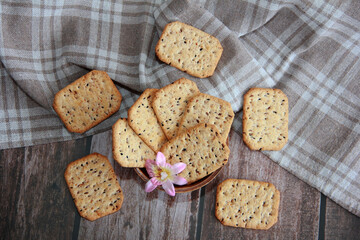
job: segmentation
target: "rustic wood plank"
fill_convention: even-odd
[[[112,154],[112,148],[111,131],[93,136],[91,152],[97,152],[107,156],[113,165],[121,187],[124,193],[124,201],[122,207],[118,212],[92,222],[82,219],[80,224],[79,239],[114,239],[115,237],[125,239],[195,239],[198,208],[199,204],[199,190],[189,193],[178,194],[174,197],[170,197],[163,192],[158,190],[148,194],[144,192],[145,183],[137,175],[133,169],[120,167],[113,159]]]
[[[63,175],[66,167],[68,163],[88,154],[91,138],[83,139],[65,142],[48,144],[18,149],[10,149],[1,151],[1,164],[4,173],[1,177],[2,195],[1,205],[5,204],[7,206],[1,209],[1,216],[5,216],[6,225],[6,229],[2,230],[9,239],[70,239],[72,235],[76,209],[66,185]]]
[[[330,199],[328,198],[326,199],[325,228],[325,239],[359,239],[360,233],[360,218],[340,206]]]
[[[90,149],[90,138],[30,147],[4,150],[0,151],[0,186],[1,191],[0,210],[0,235],[2,239],[24,239],[41,238],[69,239],[75,236],[81,239],[111,239],[115,238],[132,239],[195,239],[197,235],[203,239],[251,239],[255,238],[304,239],[318,239],[320,193],[284,170],[261,153],[248,150],[237,133],[231,132],[230,147],[232,151],[229,163],[215,180],[204,189],[205,196],[202,200],[203,208],[200,203],[200,191],[184,194],[178,194],[174,199],[159,190],[147,195],[143,190],[145,184],[132,169],[121,168],[112,158],[111,147],[111,131],[94,136]],[[122,209],[116,213],[93,222],[81,219],[80,228],[73,231],[73,227],[80,218],[66,186],[63,176],[66,164],[95,151],[107,155],[113,165],[125,194],[125,199]],[[281,192],[279,221],[271,230],[264,231],[225,227],[214,217],[216,186],[226,178],[244,178],[273,182]],[[325,239],[356,239],[360,234],[360,219],[327,198],[325,218]],[[198,226],[199,221],[202,225]]]
[[[205,202],[203,217],[203,223],[201,235],[201,239],[304,239],[318,239],[320,196],[322,195],[316,190],[289,173],[260,152],[256,151],[251,151],[244,145],[240,136],[232,130],[230,137],[230,144],[231,154],[228,165],[226,165],[217,178],[206,187]],[[215,217],[215,210],[216,188],[218,184],[228,178],[236,178],[247,179],[271,182],[280,190],[281,197],[278,222],[269,230],[256,230],[228,227],[222,225]]]
[[[24,200],[21,196],[23,191],[22,185],[24,184],[24,162],[25,148],[15,148],[17,149],[0,150],[0,165],[1,169],[0,176],[1,196],[0,205],[0,236],[4,239],[24,239],[24,232],[20,230],[25,227],[25,219],[21,217],[24,216]]]

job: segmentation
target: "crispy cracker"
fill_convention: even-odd
[[[183,117],[180,122],[180,126],[178,132],[178,134],[200,123],[209,123],[214,125],[218,128],[220,133],[224,139],[227,139],[234,117],[234,113],[230,103],[224,100],[202,93],[201,93],[189,100],[189,101]]]
[[[236,179],[228,179],[218,185],[217,190],[215,209],[215,216],[222,224],[227,226],[257,229],[268,229],[274,225],[277,222],[280,198],[280,193],[273,184],[264,182]]]
[[[90,129],[101,122],[106,119],[119,110],[121,104],[122,96],[106,72],[94,70],[78,79],[61,90],[55,95],[53,106],[54,109],[66,127],[71,132],[82,133]]]
[[[215,126],[210,124],[200,123],[194,127],[180,134],[163,145],[160,151],[164,154],[167,160],[170,164],[174,164],[180,162],[187,164],[187,167],[178,175],[185,178],[188,182],[188,184],[192,183],[210,174],[227,163],[229,157],[230,151],[224,140]]]
[[[281,90],[277,89],[251,88],[244,96],[243,117],[243,139],[247,146],[252,150],[281,150],[288,140],[288,98]]]
[[[113,169],[107,157],[97,153],[94,153],[70,163],[67,167],[64,176],[73,199],[80,215],[86,219],[92,221],[115,212],[121,208],[123,200],[123,194]]]
[[[184,112],[189,99],[200,93],[199,89],[197,87],[196,83],[192,81],[185,78],[182,78],[177,80],[171,84],[164,87],[160,89],[155,93],[152,104],[154,111],[163,130],[167,138],[170,139],[175,136],[178,130],[179,124]]]
[[[167,139],[158,121],[151,104],[154,95],[159,89],[146,89],[141,95],[138,99],[128,111],[128,122],[130,126],[138,135],[154,152],[158,152],[161,147],[167,140]]]
[[[223,52],[223,49],[218,39],[196,28],[186,24],[176,21],[166,25],[156,46],[156,54],[160,60],[172,66],[193,76],[201,78],[212,76]]]
[[[156,156],[153,150],[143,142],[141,138],[136,134],[128,124],[127,119],[120,118],[112,127],[113,133],[112,132],[113,139],[113,156],[116,161],[123,167],[138,167],[140,168],[145,167],[145,163],[147,159],[155,160]]]

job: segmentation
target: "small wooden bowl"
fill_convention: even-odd
[[[219,173],[223,167],[220,167],[220,168],[203,178],[191,184],[181,186],[175,185],[174,185],[176,194],[177,193],[184,193],[194,191],[203,187],[212,181]],[[135,168],[135,172],[140,176],[140,178],[146,182],[149,181],[149,177],[147,173],[145,168]],[[157,189],[164,191],[164,190],[161,186]]]
[[[224,166],[221,167],[205,177],[191,184],[181,186],[175,185],[174,185],[176,194],[177,193],[184,193],[193,191],[197,190],[211,182],[219,173]],[[136,173],[139,175],[142,180],[146,182],[150,179],[145,168],[134,168]],[[226,141],[227,146],[229,146],[229,138],[227,138]],[[157,189],[164,191],[164,190],[161,186]]]

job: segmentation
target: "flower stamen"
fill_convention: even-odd
[[[168,176],[169,175],[165,172],[161,172],[161,181],[165,181]]]

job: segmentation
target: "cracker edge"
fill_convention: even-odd
[[[117,177],[113,168],[108,158],[105,156],[96,152],[93,153],[76,160],[71,162],[68,164],[64,173],[64,177],[68,188],[71,195],[73,201],[78,212],[80,216],[90,221],[94,221],[105,216],[112,214],[120,210],[122,206],[124,198],[124,194],[118,181]],[[70,185],[67,179],[67,176],[69,176],[70,167],[78,162],[82,161],[87,158],[92,156],[94,155],[101,158],[105,158],[108,162],[110,165],[110,170],[116,178],[116,183],[120,190],[121,190],[121,194],[122,196],[120,205],[118,209],[109,213],[102,215],[97,218],[85,217],[79,210],[75,202],[75,197],[70,189],[69,185]]]
[[[219,134],[224,138],[222,139],[227,139],[230,133],[233,121],[234,121],[235,115],[235,114],[230,103],[225,100],[216,97],[208,94],[203,93],[199,93],[190,99],[189,100],[184,112],[183,116],[180,121],[179,126],[181,126],[182,126],[184,121],[185,121],[185,117],[187,114],[187,110],[191,102],[192,102],[196,99],[195,98],[201,95],[207,96],[209,98],[222,105],[228,105],[229,109],[231,109],[232,113],[232,119],[230,124],[228,128],[225,129],[226,133],[226,136],[222,136],[222,134]],[[180,127],[179,128],[176,135],[176,136],[185,131],[180,132]],[[218,131],[220,130],[217,127]]]
[[[156,116],[161,127],[162,128],[164,133],[168,140],[172,139],[172,136],[168,136],[166,132],[164,131],[163,126],[161,126],[161,121],[158,116],[160,115],[160,114],[155,106],[155,103],[160,96],[162,96],[164,91],[169,88],[171,88],[173,87],[175,83],[183,84],[184,83],[189,83],[194,87],[197,92],[194,96],[195,96],[200,93],[200,91],[197,86],[197,84],[193,81],[183,77],[179,79],[178,79],[172,83],[167,85],[162,88],[159,89],[154,95],[152,103],[152,106]],[[182,118],[180,118],[179,125],[180,123]],[[187,101],[189,102],[191,98]],[[187,107],[185,107],[184,112],[186,108]]]
[[[209,77],[213,75],[223,52],[223,48],[220,42],[217,38],[206,32],[200,29],[194,27],[188,24],[179,21],[175,21],[169,23],[165,26],[157,44],[155,48],[155,52],[157,57],[163,62],[184,72],[195,77],[202,78],[200,79]],[[158,54],[159,49],[161,42],[161,40],[167,29],[167,28],[171,26],[173,24],[180,24],[183,26],[189,27],[205,33],[209,35],[214,40],[219,43],[218,44],[218,49],[220,52],[219,56],[214,62],[214,68],[208,71],[202,76],[199,74],[195,73],[191,71],[191,72],[188,71],[183,68],[175,66],[172,65],[167,62],[165,58]]]
[[[83,133],[89,130],[111,116],[120,109],[121,104],[122,100],[122,96],[121,94],[107,73],[103,71],[97,70],[92,70],[86,74],[66,86],[55,94],[53,102],[53,108],[69,132],[79,133]],[[120,100],[114,110],[109,112],[109,114],[104,118],[103,119],[94,121],[89,127],[85,128],[84,127],[82,131],[81,130],[77,130],[66,124],[65,118],[61,115],[60,108],[57,103],[57,98],[59,98],[61,94],[65,92],[68,88],[70,86],[76,85],[79,82],[84,81],[89,77],[87,76],[93,73],[93,72],[102,74],[104,76],[105,74],[105,79],[107,79],[106,81],[110,80],[109,82],[116,91],[114,91]]]
[[[155,95],[159,90],[160,89],[151,88],[147,88],[139,97],[134,103],[128,110],[128,119],[127,117],[128,124],[132,129],[135,133],[136,133],[132,126],[131,125],[130,121],[130,117],[135,109],[134,110],[135,105],[139,103],[141,101],[142,95],[143,95],[145,91],[149,90],[150,91],[155,91],[152,93],[153,95],[153,101],[155,99]],[[168,139],[163,129],[160,124],[154,109],[152,105],[152,101],[150,105],[151,105],[152,108],[156,118],[161,130],[163,133],[167,141],[167,139]],[[147,139],[144,139],[138,135],[141,140],[151,149],[156,153],[157,151],[151,147]]]
[[[226,142],[219,132],[218,128],[215,125],[207,123],[200,123],[195,126],[184,131],[179,135],[176,136],[167,142],[161,147],[160,152],[163,152],[163,148],[168,145],[173,143],[176,139],[182,135],[188,134],[192,129],[205,125],[206,128],[208,126],[218,133],[219,138],[224,146],[224,150],[226,150],[226,155],[227,153],[228,157],[226,161],[223,165],[211,172],[207,175],[203,177],[204,178],[208,176],[212,173],[216,171],[218,169],[225,166],[228,162],[230,157],[230,153],[231,153],[230,149]],[[191,184],[202,179],[202,178],[191,182],[188,182],[187,185]]]
[[[215,216],[222,225],[227,226],[238,228],[250,229],[261,230],[268,230],[278,222],[279,208],[281,195],[279,190],[273,184],[269,182],[265,182],[261,181],[244,179],[235,179],[229,178],[231,179],[227,179],[220,183],[217,187],[216,193],[215,208]],[[230,181],[230,182],[234,181],[238,182],[239,180],[242,182],[258,182],[261,184],[269,184],[269,185],[274,187],[275,189],[275,194],[279,197],[276,199],[278,199],[275,203],[273,207],[276,213],[274,217],[274,221],[270,222],[267,226],[266,228],[249,228],[237,226],[230,225],[225,223],[221,222],[221,218],[222,217],[218,216],[216,203],[219,201],[220,189],[226,182]]]
[[[284,143],[282,144],[277,147],[266,147],[260,148],[260,149],[256,147],[251,142],[250,143],[248,138],[244,132],[245,126],[249,116],[248,115],[246,110],[245,112],[245,102],[248,102],[248,100],[253,92],[253,91],[262,90],[272,90],[276,91],[277,90],[281,92],[279,92],[285,99],[286,97],[287,109],[286,120],[287,126],[289,122],[288,117],[289,113],[289,109],[288,105],[289,103],[288,99],[286,95],[281,89],[269,88],[250,88],[246,94],[244,95],[243,106],[243,117],[242,121],[243,127],[242,131],[243,139],[244,143],[247,145],[250,150],[267,151],[278,151],[282,149],[286,144],[288,140],[288,127],[285,134],[286,138],[286,141],[282,142]]]
[[[128,125],[128,122],[126,118],[120,118],[113,124],[112,129],[112,152],[114,160],[122,167],[127,168],[143,168],[145,167],[145,163],[144,162],[144,166],[134,167],[132,167],[128,165],[121,164],[119,160],[118,159],[118,155],[115,150],[115,146],[117,142],[114,137],[114,134],[116,126],[115,126],[118,121],[121,120],[125,120],[127,123]],[[147,146],[145,142],[135,133],[138,138],[142,141],[143,141],[146,146]],[[153,152],[152,148],[149,147],[151,151],[152,150]],[[134,130],[129,126],[131,128],[132,132]],[[154,152],[154,153],[156,157],[156,152]]]

